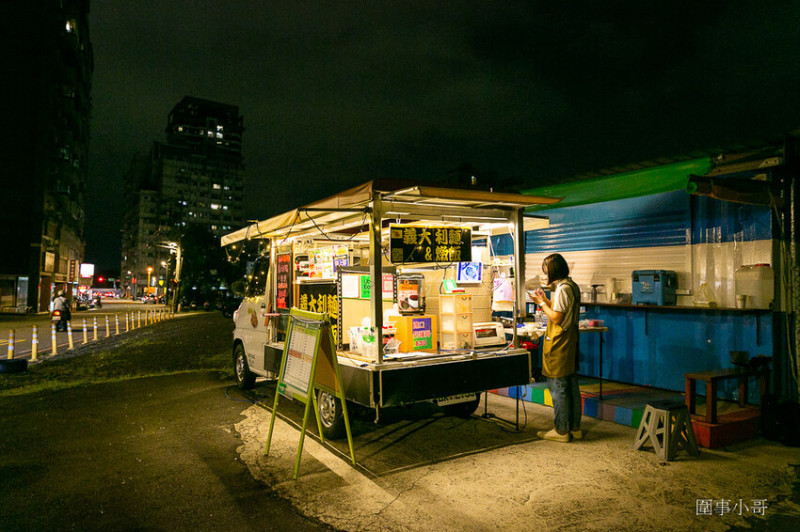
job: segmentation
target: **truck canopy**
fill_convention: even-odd
[[[332,196],[253,224],[221,237],[221,245],[225,246],[252,239],[300,237],[306,234],[319,236],[323,229],[325,233],[350,236],[367,230],[371,203],[377,195],[389,207],[384,214],[386,218],[414,217],[414,212],[428,212],[424,219],[431,219],[431,212],[441,212],[441,220],[487,222],[495,219],[490,211],[506,211],[558,203],[562,198],[468,189],[448,188],[397,180],[373,180]],[[393,212],[392,207],[401,207],[401,211]]]

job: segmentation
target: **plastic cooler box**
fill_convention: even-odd
[[[677,300],[676,294],[677,284],[677,275],[675,271],[663,270],[640,270],[632,272],[632,303],[635,305],[675,305]]]

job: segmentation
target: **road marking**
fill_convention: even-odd
[[[15,339],[14,344],[15,345],[26,342],[27,341],[29,341],[25,339]],[[8,340],[2,340],[4,341],[0,341],[0,345],[8,345]]]

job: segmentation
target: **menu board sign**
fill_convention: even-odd
[[[390,229],[390,243],[391,261],[395,264],[427,262],[459,262],[471,260],[471,230],[467,228],[442,226],[416,226],[391,224]]]
[[[283,367],[282,379],[278,388],[279,393],[290,398],[295,394],[299,395],[301,399],[307,398],[310,384],[314,357],[318,342],[319,326],[308,325],[292,320],[288,344],[286,348],[286,361]]]
[[[277,283],[276,304],[277,308],[282,309],[289,309],[292,305],[292,275],[293,271],[292,264],[292,255],[290,251],[289,253],[277,253],[276,276]]]
[[[334,338],[338,340],[338,317],[339,311],[337,290],[337,286],[335,282],[310,282],[299,284],[299,290],[297,308],[308,311],[318,313],[328,313]]]

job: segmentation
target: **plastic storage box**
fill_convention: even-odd
[[[769,264],[758,264],[754,265],[743,265],[735,271],[735,292],[737,296],[742,295],[747,296],[746,308],[763,309],[767,309],[771,307],[774,297],[774,273]]]
[[[640,270],[632,272],[632,303],[635,305],[675,305],[677,300],[676,296],[677,282],[677,275],[675,271],[663,270]]]

